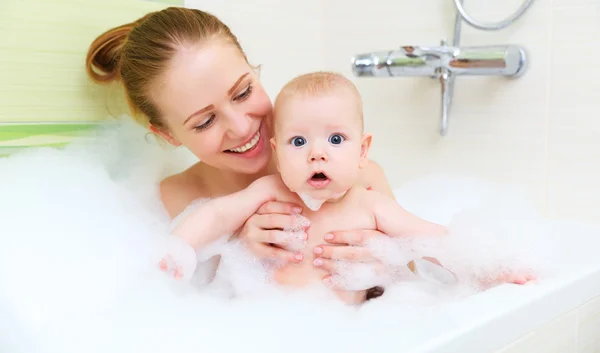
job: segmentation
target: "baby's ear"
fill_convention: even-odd
[[[273,151],[274,153],[276,150],[276,142],[275,138],[271,138],[270,140],[270,144]],[[280,172],[279,158],[278,160],[276,153],[273,157],[276,161],[276,167],[278,172]]]
[[[360,167],[364,167],[367,165],[368,161],[368,154],[371,144],[372,139],[372,135],[371,134],[365,133],[362,138],[361,145],[360,166]]]

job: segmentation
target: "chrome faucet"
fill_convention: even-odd
[[[457,13],[453,45],[449,46],[443,39],[440,46],[403,46],[395,50],[381,51],[359,54],[353,57],[351,61],[353,74],[358,77],[388,77],[411,76],[427,76],[440,80],[442,97],[441,122],[440,134],[445,137],[448,127],[448,115],[452,99],[455,75],[503,76],[513,78],[520,77],[526,70],[527,57],[525,49],[516,45],[502,45],[459,47],[461,15]]]
[[[361,77],[368,77],[425,76],[438,77],[442,70],[448,71],[449,74],[464,75],[497,75],[513,77],[519,77],[525,69],[526,57],[524,49],[515,45],[498,46],[454,47],[446,45],[443,40],[441,45],[436,47],[414,46],[405,46],[393,51],[381,51],[357,55],[352,58],[352,68],[355,75]]]

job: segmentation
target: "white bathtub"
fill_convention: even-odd
[[[0,167],[11,168],[12,175],[25,177],[19,181],[6,173],[0,176],[0,190],[4,232],[0,238],[0,313],[6,313],[0,319],[0,353],[73,352],[240,352],[332,352],[489,353],[600,352],[600,259],[592,245],[600,244],[600,233],[595,227],[556,222],[550,226],[566,234],[596,234],[599,238],[579,247],[565,243],[564,266],[558,275],[529,286],[504,285],[470,297],[430,308],[412,308],[387,299],[375,300],[356,312],[336,307],[316,307],[292,300],[288,302],[249,301],[235,304],[199,297],[169,283],[160,275],[140,280],[146,271],[126,273],[128,289],[119,291],[113,280],[129,263],[102,265],[115,247],[128,237],[128,245],[141,243],[146,234],[160,233],[164,215],[157,211],[157,196],[149,191],[163,171],[155,167],[159,147],[133,146],[144,141],[144,131],[134,129],[135,133],[118,133],[118,143],[97,142],[96,147],[67,156],[50,152],[42,156],[0,161]],[[417,187],[407,187],[397,192],[398,199],[409,209],[425,217],[433,204],[426,198],[446,193],[441,199],[445,211],[438,210],[428,215],[442,219],[457,208],[449,201],[465,205],[464,193],[458,188],[437,188],[426,182]],[[383,295],[394,299],[394,289]],[[148,223],[151,214],[160,219]],[[144,246],[129,250],[144,252]],[[90,222],[81,220],[94,214]],[[144,264],[144,259],[130,266]]]
[[[513,286],[504,285],[476,295],[464,302],[439,312],[439,316],[430,318],[444,324],[424,328],[423,339],[427,344],[418,345],[408,351],[418,353],[544,353],[589,353],[600,352],[600,265],[596,268],[578,271],[569,276],[548,280],[541,287],[531,291]]]

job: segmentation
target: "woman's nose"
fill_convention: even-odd
[[[252,119],[245,114],[241,114],[233,112],[227,117],[228,123],[228,133],[229,137],[234,138],[243,138],[248,137],[252,132],[250,131],[252,124]]]

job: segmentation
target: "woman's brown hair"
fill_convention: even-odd
[[[136,120],[145,125],[149,123],[158,128],[165,128],[158,108],[151,99],[150,88],[163,73],[178,49],[184,46],[195,45],[207,40],[215,38],[227,40],[236,46],[242,54],[246,57],[237,39],[228,27],[212,14],[194,9],[170,7],[160,11],[150,13],[135,22],[119,26],[109,30],[97,37],[89,48],[86,59],[86,71],[93,81],[101,84],[121,80],[123,84],[131,111]]]

